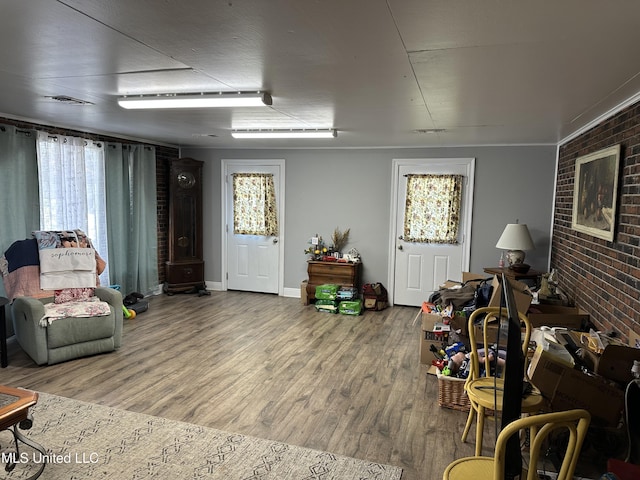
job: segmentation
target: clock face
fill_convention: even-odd
[[[184,172],[179,172],[177,175],[177,183],[180,188],[188,189],[194,187],[196,180],[194,176],[191,172],[186,171]]]

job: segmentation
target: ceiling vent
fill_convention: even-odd
[[[431,128],[429,129],[418,129],[414,130],[415,133],[422,134],[432,134],[445,132],[446,130],[442,128]]]
[[[93,105],[92,102],[85,101],[67,96],[62,95],[58,96],[45,96],[45,98],[51,100],[62,103],[70,105]]]

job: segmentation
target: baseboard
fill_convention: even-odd
[[[283,290],[283,295],[284,297],[297,298],[301,298],[301,295],[300,288],[289,288],[285,287]]]
[[[206,281],[205,280],[205,284],[206,290],[215,291],[221,291],[223,290],[222,286],[222,282]]]
[[[286,286],[283,290],[283,297],[300,298],[301,296],[300,288],[286,288]],[[205,281],[205,285],[207,290],[214,291],[223,291],[222,284],[221,282],[209,281]]]

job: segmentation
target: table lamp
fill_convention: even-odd
[[[529,270],[530,266],[524,263],[525,255],[525,250],[531,250],[535,248],[533,242],[526,224],[514,223],[516,224],[507,224],[503,232],[496,245],[496,248],[507,250],[506,257],[509,264],[509,268],[518,273],[525,273]]]

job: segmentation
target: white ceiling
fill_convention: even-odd
[[[640,2],[635,0],[437,0],[0,0],[0,116],[178,146],[241,147],[374,147],[527,144],[555,144],[640,92]],[[274,97],[272,107],[234,109],[130,111],[119,108],[115,99],[126,94],[266,90]],[[337,128],[339,137],[329,140],[238,140],[230,137],[232,128],[327,128]],[[82,106],[55,102],[46,96],[68,96],[92,103]]]

